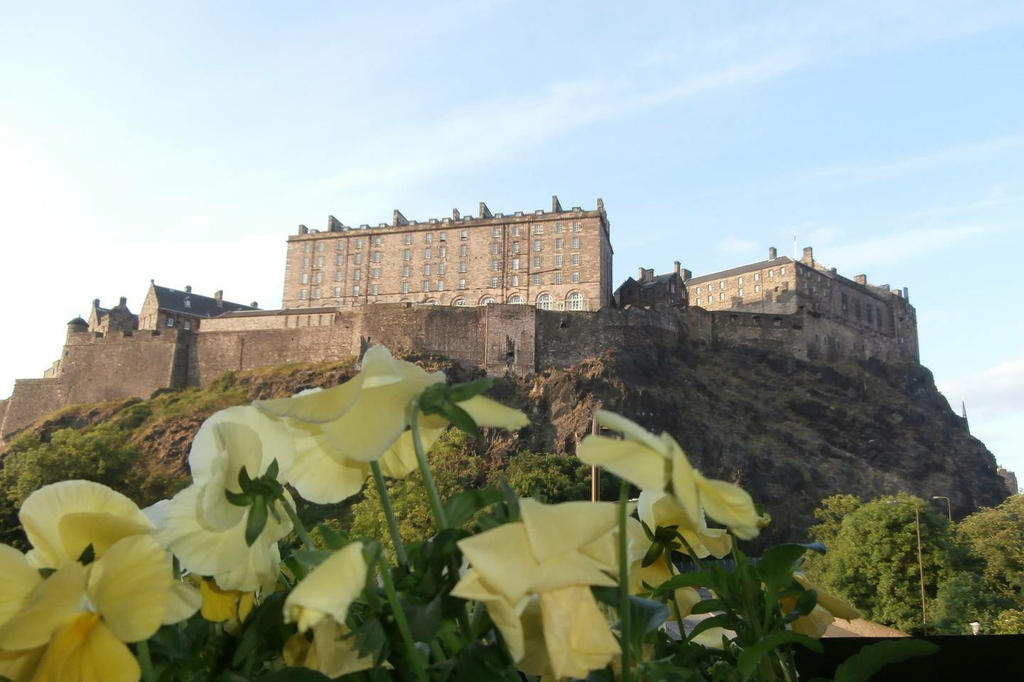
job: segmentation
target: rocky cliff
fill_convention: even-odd
[[[710,476],[732,480],[747,488],[774,518],[769,537],[804,541],[814,507],[824,496],[848,492],[864,498],[904,490],[924,497],[948,495],[958,518],[982,506],[994,506],[1008,495],[991,453],[972,435],[935,387],[930,371],[916,364],[894,365],[873,361],[833,365],[804,362],[785,355],[759,350],[650,342],[642,347],[610,352],[567,369],[552,369],[524,379],[500,379],[490,395],[528,411],[535,425],[517,434],[494,434],[478,446],[492,468],[500,468],[520,451],[573,453],[578,440],[589,431],[593,410],[602,407],[622,413],[653,431],[667,430],[679,441],[695,465]],[[333,385],[353,375],[353,361],[326,365],[296,365],[226,376],[206,389],[162,393],[149,400],[70,408],[39,422],[11,442],[8,456],[28,456],[26,444],[44,443],[60,428],[86,430],[114,424],[140,455],[131,481],[142,481],[136,499],[168,494],[187,480],[186,457],[191,438],[203,418],[217,409],[253,399],[286,395],[308,387]],[[410,359],[447,371],[457,381],[475,376],[443,358],[419,356]]]

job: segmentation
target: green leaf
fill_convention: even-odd
[[[505,647],[476,640],[472,642],[460,651],[456,661],[455,669],[452,678],[453,682],[478,682],[482,680],[491,680],[513,682],[517,682],[521,679],[514,667],[511,659]]]
[[[238,481],[241,488],[244,491],[248,489],[251,486],[252,480],[244,464],[239,473],[238,477]]]
[[[705,599],[694,604],[690,611],[691,614],[696,615],[718,611],[725,611],[725,605],[723,601],[719,599],[711,598],[713,599]]]
[[[268,467],[264,475],[264,477],[274,480],[276,480],[279,472],[279,465],[277,459],[275,458]]]
[[[635,596],[629,596],[629,605],[631,637],[635,643],[640,643],[649,633],[658,629],[669,617],[669,611],[668,606],[660,602]]]
[[[803,634],[790,631],[778,631],[765,637],[743,650],[738,659],[737,666],[744,680],[749,680],[757,670],[759,664],[762,658],[772,650],[783,645],[797,643],[818,653],[823,651],[822,645],[816,640]]]
[[[691,640],[704,631],[717,627],[734,630],[741,624],[737,618],[733,615],[725,613],[705,619],[699,622],[686,637]]]
[[[642,559],[641,564],[642,567],[647,567],[654,563],[661,555],[664,549],[661,542],[656,541],[652,543]]]
[[[292,557],[304,567],[308,570],[311,570],[320,564],[334,553],[328,550],[320,550],[298,549],[292,552]]]
[[[913,658],[934,655],[941,647],[928,641],[908,638],[901,638],[876,643],[865,647],[838,666],[835,673],[835,682],[858,682],[867,681],[884,666]]]
[[[810,589],[806,589],[800,593],[793,611],[787,615],[787,622],[794,620],[798,617],[806,615],[811,613],[817,603],[817,594],[816,590]]]
[[[387,643],[387,636],[379,618],[372,618],[359,625],[353,632],[356,639],[356,648],[361,656],[373,655],[376,661],[381,651]]]
[[[799,567],[799,562],[808,549],[806,545],[790,543],[773,546],[765,550],[756,564],[757,571],[762,580],[768,585],[780,586],[790,584],[793,572]]]
[[[95,559],[95,549],[92,543],[89,543],[78,558],[77,561],[84,565],[90,565]]]
[[[439,412],[450,422],[458,428],[472,435],[477,436],[481,434],[478,426],[473,419],[464,409],[453,403],[449,402],[444,402],[439,407]]]
[[[245,531],[245,539],[247,546],[252,546],[266,525],[268,518],[268,512],[267,505],[262,496],[257,496],[250,507]]]
[[[466,490],[451,497],[444,505],[448,521],[451,526],[462,526],[479,510],[504,500],[505,496],[501,490],[487,488]]]
[[[283,620],[283,605],[288,593],[284,592],[276,592],[269,595],[246,619],[243,631],[233,654],[231,665],[236,668],[242,666],[246,661],[259,659],[262,655],[270,655],[275,651],[279,652],[285,641],[296,629],[294,625],[284,625]]]
[[[259,682],[330,682],[330,678],[317,671],[308,668],[300,667],[288,667],[273,672],[267,675],[259,677]]]
[[[402,606],[406,616],[412,636],[415,641],[429,642],[434,638],[441,623],[443,616],[442,597],[439,595],[426,604],[410,604],[404,601]]]
[[[449,399],[456,403],[465,401],[488,390],[494,383],[494,378],[484,378],[461,384],[455,384],[449,387]]]
[[[326,523],[322,523],[315,527],[314,532],[321,537],[330,549],[335,550],[341,549],[351,541],[349,534],[342,530],[338,530]]]
[[[249,507],[252,503],[252,498],[246,493],[238,493],[225,489],[225,495],[227,500],[233,505],[243,507]]]
[[[680,574],[675,576],[661,584],[654,592],[654,597],[662,597],[669,594],[679,588],[684,587],[693,587],[702,586],[707,587],[716,591],[722,591],[717,587],[718,582],[710,572],[706,571],[697,571]]]

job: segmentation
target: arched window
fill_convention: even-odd
[[[427,299],[424,303],[427,305],[437,305],[437,301],[438,300],[430,298],[432,299]]]
[[[485,296],[480,299],[479,305],[484,306],[491,305],[495,303],[495,299],[490,296]]]
[[[568,310],[577,311],[583,310],[583,296],[578,292],[571,292],[567,297],[566,301]]]
[[[536,307],[540,309],[549,310],[552,308],[552,297],[546,293],[541,293],[537,298],[536,303]]]
[[[463,307],[467,305],[465,299],[463,298],[457,298],[453,300],[451,305],[459,307]]]
[[[508,300],[508,304],[522,304],[523,300],[521,296],[517,294],[513,294],[515,295],[510,296]]]

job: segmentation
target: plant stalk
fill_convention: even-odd
[[[407,656],[416,678],[422,682],[426,682],[427,677],[422,658],[416,647],[405,615],[397,596],[390,572],[390,566],[383,560],[378,563],[385,592],[405,647]]]
[[[398,565],[407,565],[407,557],[394,512],[389,493],[385,484],[379,463],[376,459],[370,464],[375,484],[388,525]]]
[[[449,528],[450,526],[433,478],[422,443],[419,427],[419,417],[421,413],[418,400],[412,402],[410,419],[413,443],[419,468],[427,493],[433,515],[439,531]]]
[[[143,640],[135,644],[143,682],[157,682],[157,678],[153,666],[147,640]]]
[[[316,549],[315,543],[309,535],[304,525],[299,518],[295,509],[283,495],[277,499],[292,523],[294,530],[307,549],[312,551]]]
[[[629,489],[629,483],[623,479],[620,486],[618,517],[619,591],[620,644],[622,653],[621,662],[622,669],[621,676],[622,682],[629,682],[631,678],[631,631],[630,616],[628,560],[627,553],[628,541],[626,531],[626,524]]]

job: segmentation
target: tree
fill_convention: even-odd
[[[543,502],[552,503],[574,500],[590,500],[590,467],[582,464],[574,457],[559,454],[522,452],[511,457],[505,469],[492,471],[488,477],[489,485],[498,487],[504,479],[519,496],[531,496]]]
[[[1010,600],[1019,608],[1024,608],[1024,495],[1013,495],[995,508],[985,508],[963,519],[958,525],[957,536],[981,562],[981,574],[988,589]]]
[[[862,501],[853,495],[843,494],[838,494],[823,499],[819,507],[814,510],[814,516],[820,522],[810,527],[809,532],[812,538],[825,546],[827,550],[832,548],[839,533],[844,519],[863,505]],[[823,582],[825,568],[830,558],[826,552],[825,556],[813,552],[807,555],[804,568],[814,582]]]

